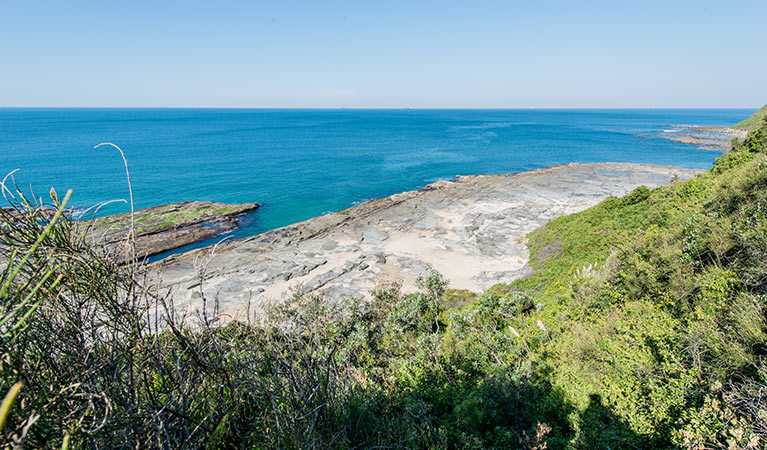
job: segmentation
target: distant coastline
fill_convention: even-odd
[[[704,150],[712,150],[725,151],[730,148],[732,139],[744,140],[748,131],[725,126],[685,125],[670,125],[671,129],[665,129],[662,138],[681,143],[693,145]]]

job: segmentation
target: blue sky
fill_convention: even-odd
[[[767,1],[648,1],[422,1],[216,1],[0,1],[0,106],[359,107],[510,108],[545,107],[757,107],[767,102],[767,57]]]

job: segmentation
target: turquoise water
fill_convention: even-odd
[[[247,220],[237,235],[250,235],[329,212],[461,174],[521,171],[562,163],[611,161],[648,163],[708,169],[719,153],[657,138],[672,124],[730,125],[750,116],[752,110],[312,110],[222,109],[0,109],[0,173],[19,168],[16,180],[44,195],[52,185],[60,192],[74,188],[73,205],[84,208],[106,200],[129,197],[121,158],[115,150],[91,147],[101,142],[114,142],[124,150],[129,164],[137,208],[185,200],[208,200],[233,203],[256,202],[265,205]],[[105,207],[103,214],[128,211],[127,204]]]

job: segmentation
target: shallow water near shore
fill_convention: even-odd
[[[129,197],[122,160],[113,149],[91,147],[101,142],[113,142],[124,149],[130,168],[137,209],[186,200],[207,200],[231,203],[259,202],[264,206],[243,222],[235,237],[252,235],[369,200],[412,189],[460,174],[492,174],[528,170],[570,162],[634,162],[707,169],[720,154],[660,138],[670,124],[727,126],[749,117],[751,110],[321,110],[220,109],[50,109],[0,108],[0,170],[4,174],[16,168],[19,186],[32,186],[38,195],[47,193],[52,185],[59,191],[74,188],[73,205],[86,208],[102,201]],[[125,202],[101,209],[102,215],[130,210]]]

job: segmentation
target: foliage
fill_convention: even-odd
[[[8,446],[94,448],[688,448],[764,448],[767,444],[767,141],[766,130],[755,130],[709,170],[687,181],[651,190],[641,186],[622,198],[611,197],[591,209],[554,220],[529,236],[533,274],[508,285],[496,285],[481,294],[448,289],[446,278],[431,270],[418,280],[419,292],[403,296],[398,284],[383,284],[374,290],[369,301],[350,299],[339,305],[298,293],[259,321],[222,323],[200,280],[203,315],[182,317],[168,301],[145,287],[139,266],[117,266],[112,258],[89,247],[76,232],[54,192],[49,206],[20,199],[0,218],[0,250],[4,259],[0,305],[0,392],[15,394],[0,407],[1,435]]]
[[[3,210],[0,249],[8,263],[2,268],[0,391],[14,393],[2,408],[2,440],[8,446],[94,448],[362,448],[485,447],[499,443],[540,447],[552,430],[569,431],[563,412],[568,410],[544,380],[533,379],[529,354],[521,351],[519,334],[494,318],[497,313],[511,316],[531,307],[527,301],[485,296],[479,302],[461,292],[465,314],[481,316],[491,334],[474,334],[481,339],[474,342],[454,331],[468,322],[463,314],[445,315],[446,280],[434,271],[419,278],[420,292],[402,297],[396,284],[378,287],[371,302],[352,300],[335,307],[318,298],[298,295],[270,310],[267,322],[220,324],[214,302],[207,302],[201,280],[203,312],[199,317],[181,317],[170,302],[145,287],[139,266],[116,264],[114,258],[88,246],[52,191],[51,204],[29,203],[17,189],[14,210]],[[493,408],[485,413],[477,406]]]
[[[760,128],[717,160],[713,168],[688,181],[652,190],[639,188],[622,199],[611,198],[582,213],[557,219],[530,235],[534,275],[511,284],[508,289],[525,289],[535,302],[547,305],[539,312],[544,322],[558,324],[550,329],[551,339],[533,351],[543,356],[552,384],[582,414],[572,424],[581,432],[576,440],[596,447],[604,446],[590,437],[597,429],[637,447],[761,448],[767,444],[767,406],[764,402],[766,337],[767,223],[763,210],[767,204],[767,134]],[[612,415],[610,425],[585,413],[596,394]],[[549,250],[554,242],[558,250],[553,253]]]
[[[763,126],[763,124],[767,117],[767,105],[764,105],[763,107],[756,111],[753,115],[739,123],[734,126],[734,128],[739,129],[750,131],[754,130]]]

